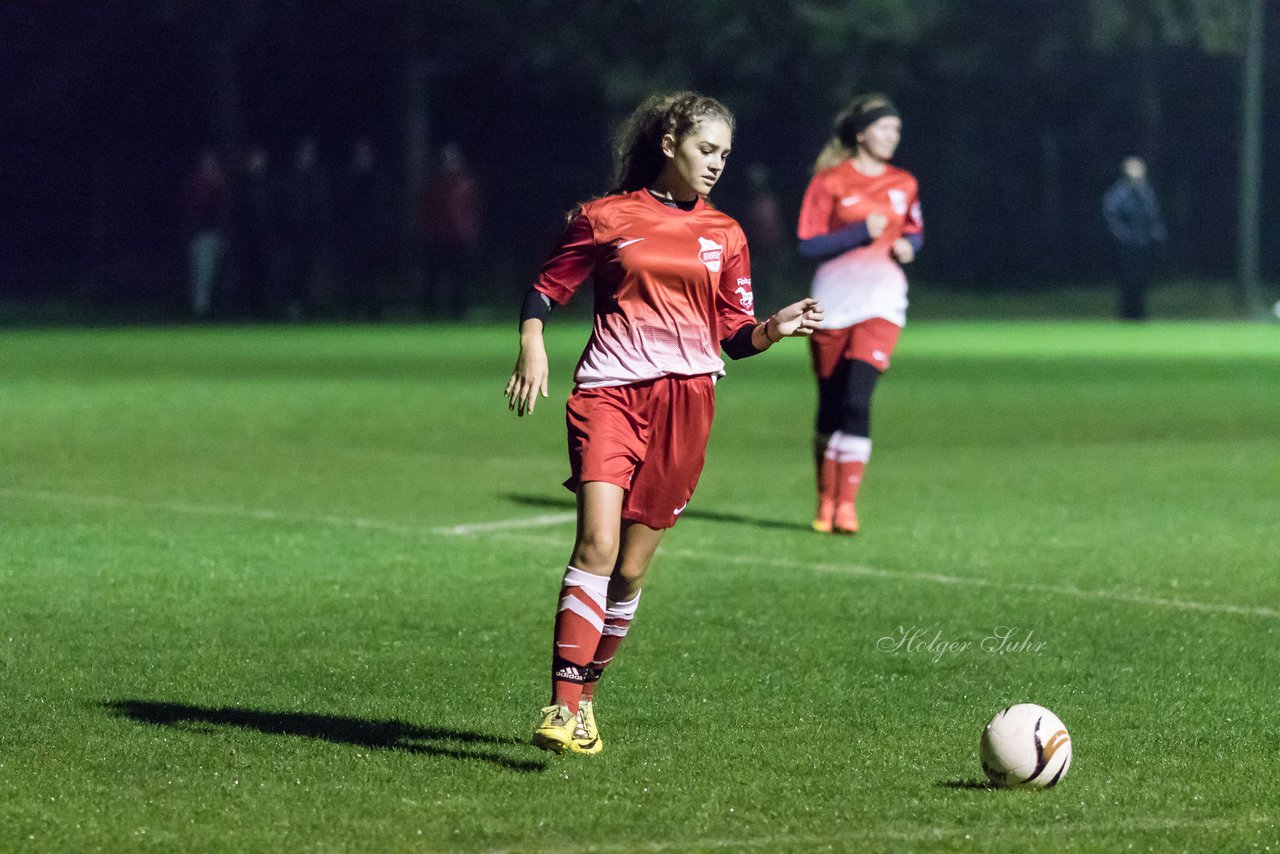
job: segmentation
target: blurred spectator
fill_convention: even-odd
[[[206,150],[202,155],[196,168],[187,181],[185,205],[189,238],[190,284],[191,310],[196,318],[207,317],[211,309],[214,290],[222,274],[226,249],[224,232],[229,204],[229,190],[218,156],[214,150]]]
[[[236,300],[239,313],[260,319],[266,315],[269,300],[278,294],[276,278],[278,242],[277,204],[276,189],[269,171],[269,155],[262,146],[254,146],[247,152],[232,204],[233,256],[235,260]]]
[[[346,311],[353,317],[375,320],[381,317],[379,290],[387,275],[392,252],[392,237],[394,233],[393,206],[389,185],[378,161],[373,144],[367,139],[360,139],[354,144],[350,160],[339,184],[335,199],[337,259],[346,301]]]
[[[779,200],[771,185],[769,171],[763,163],[753,163],[748,168],[751,196],[742,224],[750,246],[753,267],[756,271],[753,277],[753,289],[757,304],[769,305],[771,300],[776,301],[783,290],[781,279],[783,248],[787,241],[788,229],[783,220]]]
[[[1140,320],[1146,317],[1146,293],[1154,272],[1157,251],[1166,239],[1166,229],[1155,193],[1147,179],[1147,166],[1140,157],[1127,157],[1121,165],[1121,176],[1106,192],[1103,199],[1103,215],[1115,245],[1116,273],[1120,291],[1119,316],[1125,319]]]
[[[460,149],[455,143],[446,143],[441,148],[438,168],[425,184],[421,198],[425,243],[427,280],[423,295],[424,311],[428,317],[461,319],[466,313],[473,261],[480,242],[481,222],[481,200],[478,184],[470,172]]]
[[[296,151],[293,167],[281,184],[281,272],[287,315],[291,320],[300,320],[310,314],[314,279],[323,254],[328,247],[332,221],[331,197],[328,178],[320,163],[317,142],[309,137],[301,140]]]

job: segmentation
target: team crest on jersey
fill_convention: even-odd
[[[902,215],[907,214],[907,194],[903,191],[899,189],[888,189],[888,194],[892,207],[897,214]]]
[[[724,247],[710,239],[699,237],[699,259],[712,273],[720,273]]]

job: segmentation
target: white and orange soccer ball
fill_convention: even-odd
[[[1072,761],[1072,746],[1070,736],[1062,722],[1053,712],[1039,705],[1025,703],[1011,706],[996,714],[984,730],[981,738],[980,753],[983,770],[994,785],[1002,787],[1047,788],[1056,785],[1066,774]]]

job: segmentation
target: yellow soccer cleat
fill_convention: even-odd
[[[584,701],[579,704],[579,711],[576,717],[573,737],[568,749],[573,752],[592,755],[600,753],[603,749],[603,744],[595,720],[592,701]]]
[[[835,533],[850,535],[856,534],[859,529],[859,521],[853,504],[841,504],[836,507],[833,528]]]
[[[542,719],[534,731],[531,741],[534,746],[559,754],[564,750],[573,750],[575,731],[579,719],[564,705],[552,705],[541,709]]]

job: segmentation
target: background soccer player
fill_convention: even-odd
[[[814,274],[812,293],[826,309],[826,319],[810,339],[812,362],[819,386],[814,450],[819,501],[812,527],[819,532],[857,533],[858,525],[855,501],[871,451],[870,402],[878,377],[886,370],[906,317],[907,283],[900,265],[911,262],[923,244],[923,227],[915,177],[889,164],[900,140],[901,121],[895,106],[881,94],[861,95],[836,117],[832,138],[819,157],[803,201],[798,223],[799,251],[803,256],[823,261]]]
[[[714,409],[714,381],[725,372],[720,350],[735,359],[755,355],[787,336],[810,334],[822,319],[822,310],[813,298],[792,304],[760,323],[755,320],[748,250],[740,225],[705,201],[724,170],[732,142],[733,116],[720,102],[693,92],[651,97],[624,124],[617,137],[618,183],[611,193],[580,205],[522,306],[520,355],[505,391],[510,409],[532,414],[539,394],[546,397],[549,368],[541,331],[552,304],[565,304],[589,276],[594,278],[594,329],[575,370],[575,386],[567,403],[571,476],[565,485],[577,493],[578,519],[576,538],[559,597],[554,636],[551,704],[543,709],[532,743],[547,750],[595,753],[602,749],[592,705],[595,686],[626,634],[639,604],[642,580],[660,540],[689,503],[702,468]]]

